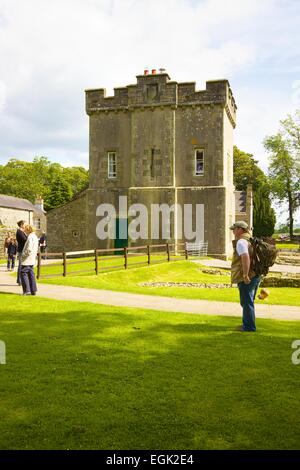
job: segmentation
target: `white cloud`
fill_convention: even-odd
[[[165,67],[173,79],[179,81],[197,81],[197,89],[204,88],[206,79],[229,78],[237,101],[238,111],[237,143],[245,150],[255,153],[262,163],[265,157],[261,142],[264,135],[276,131],[276,122],[294,107],[291,98],[293,94],[292,83],[300,79],[300,72],[296,58],[299,54],[297,40],[299,36],[299,5],[292,0],[66,0],[0,0],[0,156],[3,162],[12,156],[29,159],[42,152],[50,158],[76,164],[80,158],[87,158],[88,149],[87,120],[84,108],[84,88],[106,87],[111,94],[114,87],[135,83],[135,75],[143,72],[144,67],[154,68]],[[276,87],[262,82],[264,71],[268,74],[282,75],[284,83],[276,82]]]
[[[0,115],[4,110],[6,98],[6,88],[5,84],[1,81],[0,82]]]

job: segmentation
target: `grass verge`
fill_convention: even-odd
[[[298,449],[300,440],[299,381],[300,367],[291,363],[291,342],[300,337],[300,323],[265,320],[257,320],[258,331],[255,335],[233,331],[238,321],[234,318],[179,314],[52,300],[31,297],[25,298],[8,294],[0,294],[0,339],[6,343],[7,365],[0,365],[0,449]]]
[[[92,274],[86,275],[71,275],[64,277],[61,276],[48,279],[40,279],[42,283],[65,285],[97,289],[103,289],[141,294],[158,295],[179,298],[239,302],[238,288],[202,288],[180,287],[147,287],[140,285],[145,282],[166,282],[170,281],[179,282],[188,282],[214,284],[230,284],[230,275],[229,277],[224,270],[222,275],[208,274],[201,272],[204,267],[190,261],[175,261],[177,262],[165,263],[122,270],[99,273],[98,276]],[[257,300],[258,303],[262,302],[267,304],[290,305],[300,305],[299,289],[295,288],[268,288],[270,295],[266,300],[262,301]],[[45,274],[50,273],[53,268],[50,266],[46,266],[43,271]]]

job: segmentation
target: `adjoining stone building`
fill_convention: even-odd
[[[235,220],[242,220],[246,222],[251,229],[253,226],[253,194],[252,185],[247,185],[247,191],[235,191]]]
[[[43,207],[43,201],[41,198],[37,198],[34,205],[28,200],[6,195],[0,194],[0,255],[4,255],[4,240],[8,232],[15,233],[17,228],[17,221],[23,220],[27,223],[33,225],[36,229],[37,236],[41,235],[42,231],[46,231],[46,213]]]
[[[156,74],[154,70],[152,74],[138,75],[136,84],[114,89],[114,96],[106,97],[105,89],[86,90],[86,111],[89,116],[89,187],[69,203],[48,213],[48,246],[50,251],[89,249],[121,246],[124,240],[98,240],[96,229],[99,218],[96,214],[99,204],[112,204],[117,210],[117,228],[125,221],[128,226],[127,214],[118,212],[119,196],[126,196],[128,207],[135,203],[144,204],[149,210],[148,227],[151,234],[150,205],[155,204],[203,205],[204,224],[203,241],[207,241],[209,254],[226,258],[232,251],[231,241],[232,234],[228,227],[235,221],[235,189],[233,183],[233,130],[236,124],[236,105],[228,80],[206,81],[206,90],[196,91],[195,82],[181,83],[171,80],[167,73]],[[172,223],[170,237],[153,240],[149,237],[135,241],[128,239],[128,245],[143,245],[147,243],[184,242],[184,236],[178,238],[178,218],[176,214],[170,218]]]

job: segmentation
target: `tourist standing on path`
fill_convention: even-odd
[[[24,231],[24,227],[26,222],[24,220],[20,220],[22,221],[17,222],[18,227],[16,234],[16,238],[18,247],[17,252],[18,260],[18,264],[17,281],[18,285],[21,285],[21,279],[20,275],[21,265],[21,254],[27,239],[27,236]]]
[[[10,240],[10,241],[7,248],[7,269],[8,271],[12,270],[13,272],[15,265],[15,260],[17,252],[17,244],[16,239],[12,237]]]
[[[8,232],[5,238],[4,243],[4,248],[6,251],[8,247],[10,242],[11,242],[12,237],[11,233]]]
[[[46,259],[45,252],[46,252],[47,242],[47,237],[45,231],[44,232],[43,230],[42,235],[39,240],[39,245],[41,254],[43,259]]]
[[[256,331],[255,316],[255,310],[254,303],[257,290],[259,285],[260,279],[251,268],[251,262],[252,248],[250,242],[251,237],[247,223],[243,221],[236,221],[230,228],[233,232],[235,239],[232,243],[233,243],[234,252],[231,267],[231,282],[238,285],[240,296],[240,302],[243,309],[243,325],[238,329],[241,331],[247,331],[252,332]]]
[[[22,252],[21,259],[21,280],[23,291],[23,295],[36,295],[37,288],[35,276],[34,271],[34,267],[36,263],[36,259],[38,251],[39,245],[38,238],[34,232],[35,230],[33,226],[29,225],[25,225],[24,230],[28,238],[27,239]]]

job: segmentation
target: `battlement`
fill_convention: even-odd
[[[114,88],[114,96],[106,96],[106,90],[102,88],[96,89],[86,90],[86,111],[88,115],[105,111],[126,110],[139,107],[170,106],[181,106],[213,104],[220,104],[224,106],[233,125],[235,127],[236,113],[236,105],[228,80],[212,80],[206,82],[206,90],[196,91],[196,82],[177,83],[176,81],[171,81],[168,73],[137,75],[137,84],[132,84],[125,87],[120,87]]]

